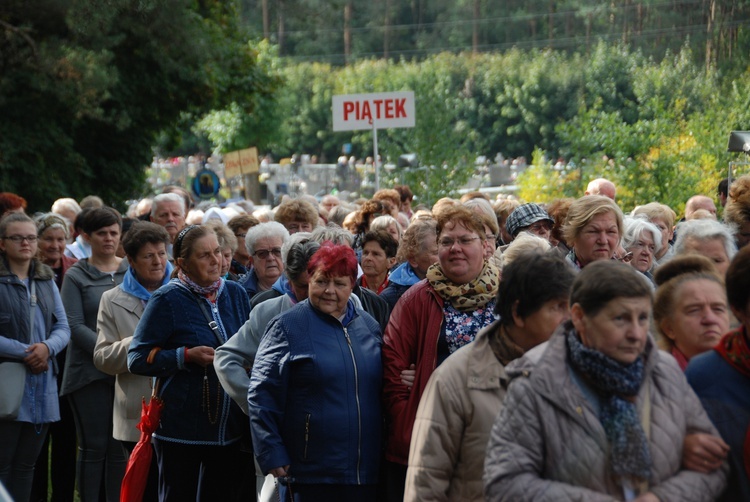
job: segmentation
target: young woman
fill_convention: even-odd
[[[96,328],[99,305],[103,293],[117,286],[122,281],[127,269],[127,262],[116,256],[121,234],[122,222],[120,215],[113,208],[103,207],[87,211],[81,222],[83,240],[91,246],[91,256],[80,260],[68,270],[64,279],[61,294],[71,329],[71,341],[68,348],[61,394],[68,397],[75,419],[79,444],[77,466],[77,482],[79,494],[83,502],[99,500],[101,486],[104,481],[107,500],[111,502],[119,499],[120,487],[127,461],[120,444],[112,436],[112,417],[114,401],[114,378],[98,370],[93,364],[93,352],[97,337]]]
[[[0,421],[0,481],[9,491],[13,500],[26,501],[30,497],[35,463],[43,444],[50,423],[60,420],[56,377],[58,370],[55,358],[66,346],[71,336],[62,302],[51,269],[36,259],[37,245],[37,229],[33,221],[23,213],[12,213],[0,220],[0,364],[23,362],[26,371],[23,397],[16,419]]]

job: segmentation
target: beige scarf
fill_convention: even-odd
[[[426,278],[438,294],[445,300],[450,302],[453,307],[462,312],[467,312],[483,307],[496,296],[499,287],[500,273],[499,269],[492,264],[485,260],[483,268],[478,277],[469,283],[457,285],[448,279],[444,274],[438,262],[428,268]]]

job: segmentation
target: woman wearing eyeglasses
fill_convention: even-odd
[[[17,418],[0,420],[0,483],[7,488],[13,500],[24,501],[30,498],[35,463],[43,444],[49,424],[60,419],[56,377],[58,369],[55,358],[65,347],[70,337],[68,323],[52,271],[35,257],[37,249],[37,235],[35,223],[23,213],[12,213],[0,220],[0,363],[22,363],[25,367],[25,386]],[[8,386],[10,382],[4,381],[0,385]]]
[[[127,262],[116,256],[121,234],[122,221],[118,212],[108,206],[89,210],[81,222],[84,240],[91,245],[91,256],[80,260],[69,269],[63,281],[61,293],[71,330],[71,340],[68,348],[61,395],[67,396],[73,412],[78,436],[77,485],[82,502],[99,499],[101,486],[104,481],[107,501],[115,501],[119,499],[121,481],[126,468],[126,458],[120,445],[112,436],[112,417],[114,402],[114,377],[98,370],[93,364],[93,353],[97,337],[96,329],[99,306],[102,294],[121,283],[128,267]]]
[[[625,218],[622,245],[627,254],[623,257],[622,261],[628,263],[634,268],[646,276],[652,284],[654,280],[651,271],[653,267],[655,257],[658,253],[661,247],[661,234],[658,228],[647,220],[642,218]]]
[[[458,205],[448,205],[436,213],[437,227],[438,262],[427,269],[426,279],[411,287],[396,304],[385,332],[383,352],[384,372],[384,396],[389,428],[386,450],[386,486],[388,500],[402,500],[412,429],[421,396],[434,369],[459,348],[473,341],[477,333],[495,320],[494,309],[499,282],[499,270],[484,258],[485,229],[480,217],[469,209]],[[411,389],[401,378],[401,372],[413,366],[417,372]]]
[[[251,270],[237,281],[244,287],[250,299],[260,292],[270,289],[283,272],[284,268],[281,252],[282,246],[289,237],[289,233],[283,225],[277,222],[267,222],[255,226],[249,229],[245,238],[246,247],[250,257]]]

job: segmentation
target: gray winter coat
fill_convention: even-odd
[[[567,358],[565,329],[573,329],[568,321],[555,332],[542,356],[536,364],[527,357],[519,359],[506,368],[509,375],[519,375],[511,384],[502,409],[493,427],[488,447],[484,473],[485,493],[488,500],[536,501],[602,501],[623,500],[623,489],[612,474],[608,460],[608,444],[605,432],[593,408],[574,379]],[[718,434],[674,359],[654,346],[653,341],[649,340],[650,352],[646,364],[646,377],[637,397],[638,413],[642,413],[647,394],[650,402],[649,424],[647,432],[652,459],[651,478],[647,489],[662,501],[714,501],[726,486],[727,464],[708,476],[681,468],[683,444],[686,434],[698,432]]]

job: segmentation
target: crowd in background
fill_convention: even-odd
[[[686,202],[683,216],[656,200],[631,208],[618,207],[614,183],[594,179],[579,199],[558,199],[545,204],[471,192],[458,199],[442,198],[430,207],[417,201],[407,185],[377,191],[371,199],[341,200],[336,196],[284,198],[276,208],[258,208],[250,201],[196,206],[188,191],[176,186],[133,204],[124,216],[95,196],[55,200],[49,212],[28,214],[23,197],[0,192],[0,365],[24,366],[23,396],[15,412],[0,419],[0,481],[14,500],[74,500],[119,500],[127,463],[140,437],[141,399],[157,395],[165,404],[149,446],[154,453],[142,500],[545,500],[750,500],[750,340],[750,175],[719,185],[716,197],[697,193]]]

